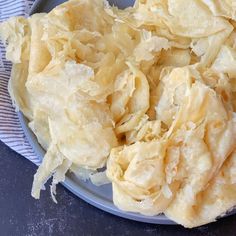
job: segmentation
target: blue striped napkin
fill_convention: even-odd
[[[5,59],[5,50],[4,45],[0,41],[0,140],[12,149],[28,159],[38,165],[40,162],[38,158],[33,151],[25,136],[20,124],[18,117],[12,105],[10,97],[8,93],[7,85],[10,77],[11,67],[11,63]],[[1,22],[13,16],[28,16],[31,7],[34,1],[32,0],[0,0],[0,22]]]

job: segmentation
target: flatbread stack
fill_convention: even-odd
[[[0,24],[0,36],[6,44],[7,59],[13,62],[12,74],[9,83],[9,90],[13,103],[17,110],[21,110],[29,121],[29,126],[46,152],[43,161],[34,177],[32,196],[38,199],[46,181],[53,175],[51,192],[55,202],[56,184],[64,180],[66,172],[70,171],[85,179],[90,178],[94,184],[112,183],[114,205],[123,210],[148,215],[155,215],[163,213],[172,220],[189,228],[209,223],[233,208],[236,204],[236,33],[236,1],[190,0],[137,0],[134,6],[121,10],[99,0],[71,0],[56,7],[49,13],[35,14],[28,18],[14,17]],[[100,172],[105,166],[107,171]]]

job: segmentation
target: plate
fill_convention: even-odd
[[[98,187],[94,185],[89,181],[84,181],[79,179],[72,173],[68,173],[65,180],[62,184],[69,190],[77,196],[85,201],[90,204],[102,210],[110,213],[114,215],[122,217],[128,219],[143,222],[157,224],[177,224],[170,220],[162,214],[155,216],[145,216],[137,213],[125,212],[120,210],[113,204],[112,195],[112,188],[111,184],[108,184]],[[28,121],[20,111],[18,114],[22,127],[27,138],[34,151],[41,160],[45,154],[45,150],[40,146],[35,135],[33,133],[28,126]],[[42,12],[48,12],[61,3],[65,2],[65,0],[36,0],[32,7],[31,14]],[[124,8],[128,6],[132,6],[135,0],[109,0],[110,4],[118,6],[120,8]]]
[[[64,186],[74,194],[88,203],[102,210],[110,213],[117,216],[124,218],[141,222],[156,224],[165,224],[172,225],[176,223],[167,218],[164,214],[162,214],[155,216],[145,216],[137,213],[125,212],[120,210],[113,204],[112,195],[112,189],[111,184],[108,184],[98,187],[94,185],[89,181],[84,181],[78,178],[72,173],[67,173],[65,181],[61,184]],[[28,125],[28,121],[21,112],[18,112],[19,119],[22,127],[27,138],[35,153],[41,160],[45,154],[45,150],[40,146],[34,133],[29,129]],[[65,2],[65,0],[36,0],[32,7],[31,14],[42,12],[48,12],[61,3]],[[128,6],[132,6],[135,0],[108,0],[111,5],[115,5],[120,8],[124,8]],[[224,216],[228,216],[236,213],[235,209]]]

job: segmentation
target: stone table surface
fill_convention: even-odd
[[[232,236],[236,235],[236,215],[225,218],[211,224],[193,229],[186,229],[181,226],[156,225],[141,223],[120,218],[104,212],[84,202],[60,185],[57,189],[57,195],[58,205],[52,202],[47,184],[47,190],[42,192],[40,200],[34,200],[30,194],[33,177],[36,170],[36,166],[21,156],[16,153],[0,142],[0,236],[16,236],[20,235],[29,236],[66,235],[70,236],[77,235],[82,236],[97,235],[95,236],[116,235],[124,236],[129,235],[133,235],[137,236],[142,235],[148,236],[151,235],[176,236],[183,235],[193,236],[197,235],[210,236]]]

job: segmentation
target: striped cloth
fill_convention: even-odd
[[[12,105],[10,97],[8,93],[7,85],[10,76],[11,68],[11,63],[5,59],[5,50],[4,45],[0,41],[0,140],[8,146],[15,151],[33,162],[38,165],[40,162],[38,157],[36,156],[26,138],[22,129],[17,115]],[[0,0],[0,22],[1,22],[13,16],[28,16],[30,10],[34,0]]]

